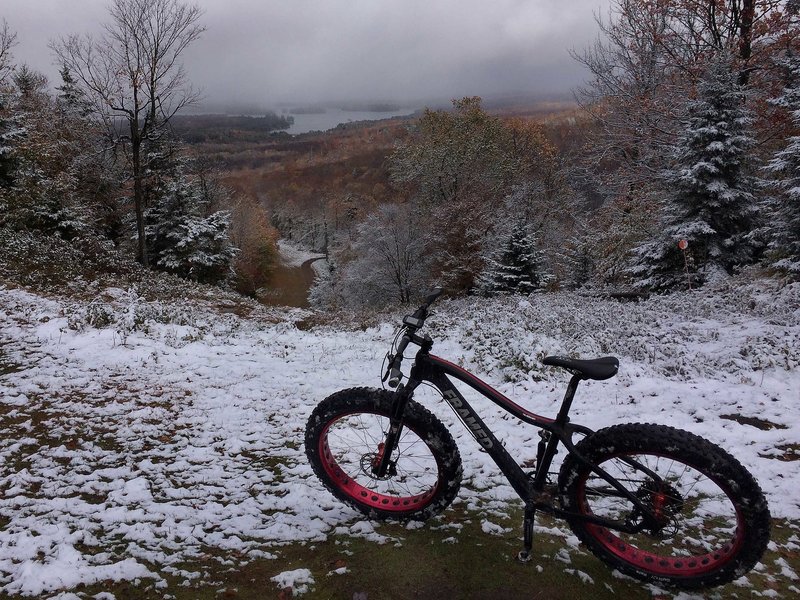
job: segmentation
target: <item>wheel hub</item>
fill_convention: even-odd
[[[384,481],[389,479],[397,475],[396,462],[391,459],[388,463],[386,473],[382,476],[378,476],[376,472],[379,465],[383,457],[383,452],[381,448],[378,453],[369,453],[362,455],[360,462],[361,467],[361,471],[371,479],[375,480]]]
[[[652,480],[648,480],[637,490],[636,495],[643,503],[652,517],[651,521],[656,521],[647,528],[652,534],[661,536],[668,535],[678,529],[676,516],[684,509],[684,499],[678,490],[673,486],[665,482],[656,482]],[[670,523],[674,527],[669,527]]]

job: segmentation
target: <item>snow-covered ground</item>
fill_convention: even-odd
[[[302,444],[306,419],[317,402],[338,389],[359,385],[379,385],[381,363],[392,337],[396,314],[371,328],[299,330],[289,317],[278,323],[245,320],[185,302],[170,308],[145,302],[134,293],[111,289],[92,304],[43,297],[18,289],[0,288],[0,589],[7,594],[44,595],[103,580],[149,580],[163,587],[163,575],[176,574],[190,580],[199,575],[183,568],[212,547],[244,559],[268,556],[278,542],[323,540],[335,530],[380,540],[382,534],[323,490],[305,460]],[[545,354],[619,355],[621,373],[611,381],[586,383],[578,390],[572,420],[596,428],[628,421],[664,423],[699,433],[729,450],[758,477],[775,517],[800,523],[799,463],[800,430],[800,286],[754,285],[627,304],[557,293],[520,299],[443,301],[429,322],[436,353],[486,375],[486,380],[530,410],[552,416],[562,395],[567,375],[537,365]],[[488,517],[518,505],[514,494],[476,443],[430,390],[422,390],[417,397],[451,427],[464,459],[465,483],[457,501],[482,508]],[[534,458],[536,434],[480,400],[490,426],[524,460]]]
[[[324,257],[324,255],[319,253],[313,252],[303,248],[286,239],[279,239],[278,246],[281,263],[285,266],[290,267],[299,267],[308,260],[317,259]]]

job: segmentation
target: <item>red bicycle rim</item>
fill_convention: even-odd
[[[319,453],[323,467],[330,478],[340,492],[361,503],[380,510],[398,512],[419,510],[431,502],[439,485],[438,479],[430,489],[416,495],[400,496],[380,493],[361,485],[341,468],[330,450],[328,443],[328,431],[334,422],[330,422],[325,428],[320,436],[319,447]],[[342,415],[338,418],[342,418],[349,415]]]
[[[744,541],[744,523],[740,511],[736,507],[736,529],[731,539],[718,548],[704,554],[685,556],[661,555],[637,547],[627,542],[606,527],[587,523],[586,530],[609,552],[621,560],[641,570],[657,575],[673,577],[695,577],[721,568],[736,556]],[[586,479],[580,482],[578,490],[579,498],[582,498],[580,510],[583,514],[593,514],[586,500],[585,489]]]

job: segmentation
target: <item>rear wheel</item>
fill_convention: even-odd
[[[570,512],[601,517],[641,527],[637,533],[625,533],[588,522],[576,517],[567,519],[574,532],[595,555],[622,572],[647,581],[684,588],[710,587],[730,582],[753,568],[762,555],[768,542],[770,517],[763,493],[749,472],[728,453],[698,436],[665,426],[641,424],[626,424],[603,429],[582,440],[575,448],[580,454],[606,471],[642,502],[655,516],[657,523],[646,526],[642,515],[635,504],[584,465],[569,455],[560,470],[559,483],[562,506]]]
[[[460,456],[452,437],[442,423],[421,405],[412,400],[406,405],[401,436],[391,456],[387,473],[379,478],[373,471],[386,450],[384,444],[396,394],[382,390],[356,388],[341,391],[327,398],[317,406],[308,421],[305,440],[307,456],[314,471],[328,490],[344,502],[373,518],[403,520],[424,520],[444,510],[452,501],[459,489],[462,471]]]

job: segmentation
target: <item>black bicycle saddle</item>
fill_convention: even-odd
[[[585,360],[573,359],[561,356],[547,356],[541,362],[546,365],[562,367],[576,374],[580,375],[583,379],[604,380],[612,377],[618,372],[619,362],[617,358],[611,356]]]

